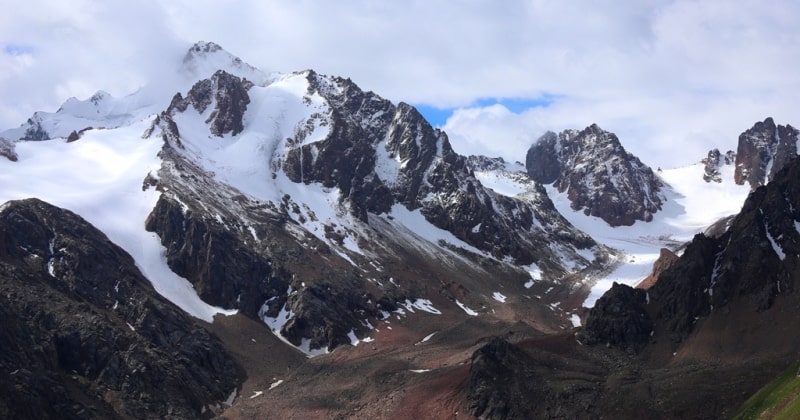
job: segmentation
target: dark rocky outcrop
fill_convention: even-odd
[[[490,419],[554,418],[592,418],[596,416],[599,399],[602,393],[602,382],[608,368],[602,362],[575,351],[575,339],[560,337],[551,339],[512,343],[501,337],[496,337],[472,354],[467,397],[471,404],[472,414],[479,418]]]
[[[734,164],[736,157],[736,153],[730,150],[723,155],[719,150],[715,148],[709,151],[707,157],[701,160],[704,165],[704,170],[703,179],[707,182],[714,182],[718,183],[722,182],[722,175],[720,170],[722,166]]]
[[[625,285],[614,283],[612,287],[599,299],[591,310],[583,330],[576,336],[581,343],[589,345],[598,343],[635,351],[640,350],[648,341],[653,331],[653,323],[646,311],[645,307],[648,302],[647,292]]]
[[[179,203],[162,195],[146,221],[145,229],[159,234],[165,247],[169,266],[177,274],[192,281],[198,294],[204,301],[216,306],[239,309],[243,314],[255,318],[264,302],[270,298],[285,292],[289,285],[288,274],[273,266],[272,261],[249,247],[237,235],[215,221],[205,219],[194,211],[185,211]]]
[[[526,358],[522,351],[504,339],[497,337],[488,344],[475,351],[472,355],[468,398],[473,401],[474,416],[488,418],[530,418],[533,413],[531,409],[527,404],[531,398],[533,384],[519,370],[520,366],[524,364]]]
[[[9,161],[15,162],[19,159],[15,149],[15,143],[12,141],[2,137],[0,137],[0,156],[6,157]]]
[[[24,140],[30,140],[34,141],[49,140],[50,136],[48,132],[43,128],[42,123],[42,114],[38,112],[26,121],[27,126],[21,139]]]
[[[219,137],[228,134],[234,136],[240,133],[244,128],[243,119],[244,114],[250,101],[247,91],[253,86],[252,82],[230,74],[222,70],[218,70],[211,78],[201,80],[194,84],[184,99],[180,93],[175,95],[169,107],[162,117],[172,116],[177,112],[184,112],[190,104],[199,114],[205,113],[209,106],[214,106],[206,121],[212,134]]]
[[[208,333],[198,322],[158,295],[136,267],[133,259],[85,221],[72,213],[35,199],[9,202],[0,207],[0,324],[0,418],[197,418],[226,399],[241,382],[241,371],[226,352],[217,338]]]
[[[600,129],[596,124],[581,130],[566,130],[560,133],[547,132],[532,145],[526,156],[526,166],[529,176],[534,180],[543,184],[553,184],[561,192],[566,192],[574,210],[583,210],[585,214],[600,217],[612,226],[631,225],[637,221],[651,221],[654,214],[660,210],[666,199],[661,191],[664,185],[651,169],[623,148],[615,134]]]
[[[736,156],[735,182],[740,185],[747,183],[754,189],[761,185],[767,184],[783,167],[790,160],[798,154],[797,145],[799,130],[789,125],[776,125],[770,116],[762,122],[758,122],[751,128],[740,134]]]

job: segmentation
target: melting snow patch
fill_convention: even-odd
[[[536,264],[532,264],[526,268],[531,278],[528,282],[527,281],[523,287],[528,288],[532,287],[534,283],[541,280],[543,272]]]
[[[493,297],[495,300],[499,302],[504,303],[506,302],[507,297],[502,294],[498,292],[494,292]]]
[[[438,331],[437,331],[430,334],[425,337],[420,341],[416,343],[415,342],[415,346],[426,342],[430,340]]]
[[[224,404],[231,407],[237,395],[237,390],[235,387],[231,394],[230,393],[228,397],[224,403]]]
[[[360,342],[355,333],[354,330],[351,330],[348,334],[348,339],[349,337],[352,346],[357,346]]]
[[[573,325],[573,327],[579,327],[582,325],[580,317],[576,314],[572,314],[570,319]]]
[[[400,305],[404,306],[409,312],[415,312],[414,309],[438,315],[441,315],[441,311],[435,308],[430,300],[424,299],[417,299],[413,302],[406,298],[406,301]]]
[[[310,344],[311,340],[307,338],[302,338],[300,346],[297,347],[306,354],[309,358],[312,357],[329,353],[328,348],[314,349],[310,349]]]
[[[270,385],[269,390],[271,390],[282,384],[285,381],[281,380],[277,380]]]
[[[411,369],[410,372],[417,373],[421,373],[430,372],[430,369]]]
[[[774,251],[782,262],[784,259],[785,261],[786,255],[780,246],[772,236],[769,231],[769,226],[765,224],[765,230],[767,239],[768,239],[771,244]]]
[[[249,398],[252,399],[253,399],[263,394],[263,391],[255,391],[253,395]]]
[[[260,240],[259,239],[257,235],[256,230],[251,226],[247,226],[248,230],[256,241]]]
[[[457,305],[469,315],[472,316],[478,316],[478,313],[473,310],[469,308],[458,300],[456,300]]]

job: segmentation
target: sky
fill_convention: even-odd
[[[396,103],[403,101],[417,106],[434,124],[446,131],[455,150],[463,154],[484,154],[524,162],[526,150],[547,130],[582,129],[594,123],[617,134],[625,148],[653,167],[675,167],[700,161],[710,148],[735,149],[739,134],[770,115],[777,123],[799,125],[798,100],[800,89],[800,2],[789,0],[757,1],[615,0],[571,1],[549,0],[408,0],[401,2],[371,0],[313,1],[251,0],[90,1],[28,0],[5,5],[0,20],[0,130],[18,126],[37,110],[53,112],[69,97],[87,98],[100,89],[120,97],[173,74],[186,50],[198,40],[212,41],[265,72],[287,72],[310,69],[326,74],[351,78],[358,85]]]

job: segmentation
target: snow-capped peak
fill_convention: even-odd
[[[271,78],[265,73],[228,52],[216,43],[210,42],[199,41],[190,48],[184,57],[181,65],[180,72],[189,79],[194,80],[204,79],[209,77],[219,70],[223,70],[229,73],[249,80],[257,85],[265,85]]]

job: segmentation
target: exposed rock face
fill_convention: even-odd
[[[638,220],[650,221],[666,200],[661,190],[664,186],[651,169],[624,149],[615,134],[603,130],[595,124],[583,130],[566,130],[558,134],[551,132],[545,134],[530,147],[526,159],[526,167],[531,178],[543,184],[553,183],[559,192],[566,192],[574,210],[583,210],[585,214],[600,217],[612,226],[631,225]]]
[[[722,175],[720,171],[722,166],[734,164],[736,157],[736,153],[730,150],[723,155],[719,150],[715,148],[709,151],[707,157],[700,162],[704,164],[704,170],[703,179],[707,182],[711,182],[722,183]]]
[[[658,280],[660,274],[673,264],[678,258],[677,254],[666,248],[661,248],[659,256],[653,265],[653,269],[650,275],[640,282],[636,287],[637,288],[646,290],[653,286]]]
[[[0,331],[0,416],[6,418],[196,418],[205,410],[225,400],[241,381],[241,371],[225,351],[219,341],[187,315],[157,294],[135,266],[133,259],[80,217],[35,199],[10,202],[0,207],[0,317],[3,327]]]
[[[395,106],[371,92],[364,92],[349,80],[330,78],[309,71],[309,89],[317,92],[327,100],[331,108],[331,133],[325,140],[302,146],[304,182],[315,181],[327,186],[337,186],[343,193],[343,199],[349,199],[358,217],[365,221],[366,212],[379,213],[388,211],[396,202],[411,210],[419,209],[429,222],[479,249],[490,250],[497,256],[510,256],[520,264],[536,263],[551,269],[560,269],[552,263],[558,259],[543,238],[558,232],[559,242],[575,249],[587,249],[597,245],[590,237],[575,229],[556,212],[550,212],[546,205],[539,209],[527,202],[505,197],[483,187],[475,178],[466,158],[454,152],[445,133],[430,126],[416,109],[404,103]],[[293,180],[300,181],[300,170],[295,163],[301,154],[289,154],[284,168]],[[388,160],[397,172],[387,177],[384,167]]]
[[[797,145],[799,130],[789,125],[776,125],[771,117],[761,122],[757,122],[753,127],[740,135],[736,157],[735,182],[741,186],[746,182],[754,189],[769,182],[787,162],[797,156]]]
[[[23,140],[34,140],[32,141],[49,140],[51,135],[42,127],[42,115],[37,112],[32,117],[27,120],[27,126],[22,137]]]
[[[518,369],[524,362],[525,356],[520,349],[501,338],[494,338],[490,343],[479,349],[472,355],[472,365],[470,373],[469,397],[473,402],[474,415],[483,418],[530,418],[533,414],[523,401],[530,399],[532,393]]]
[[[162,170],[143,187],[156,186],[163,194],[146,225],[161,237],[170,267],[191,282],[204,300],[267,322],[288,341],[307,350],[332,349],[367,334],[373,324],[398,308],[430,294],[447,302],[466,298],[449,290],[467,290],[452,278],[488,278],[483,263],[493,264],[488,273],[515,271],[528,274],[511,264],[534,264],[549,279],[561,279],[568,272],[598,269],[605,263],[608,251],[572,226],[557,212],[542,186],[527,179],[531,186],[522,197],[510,198],[486,188],[477,180],[466,158],[454,153],[444,132],[433,129],[413,107],[403,104],[395,105],[373,93],[363,91],[351,81],[309,71],[286,76],[279,81],[302,95],[296,98],[282,92],[279,101],[290,101],[299,120],[282,120],[285,116],[270,114],[283,129],[275,132],[239,131],[247,119],[250,101],[263,100],[275,90],[220,72],[198,83],[184,95],[176,95],[168,109],[160,114],[146,135],[163,137]],[[210,138],[189,139],[183,136],[206,128],[211,135],[225,134],[233,142],[252,136],[276,139],[253,152],[263,159],[263,179],[252,179],[279,191],[283,188],[322,189],[331,196],[329,203],[340,219],[323,221],[302,198],[302,193],[265,198],[249,196],[222,181],[185,142],[215,141]],[[397,240],[418,234],[394,223],[391,211],[399,205],[404,212],[418,211],[429,223],[452,234],[459,242],[458,247],[438,242],[420,247],[421,238]],[[395,285],[396,273],[384,274],[382,265],[392,265],[414,276]],[[431,252],[443,255],[448,262],[431,264]],[[410,265],[421,258],[420,268]],[[273,103],[258,102],[263,109]],[[458,276],[449,272],[459,266]]]
[[[684,340],[694,329],[699,319],[727,311],[727,306],[733,302],[738,303],[735,311],[760,312],[768,310],[779,295],[792,292],[799,277],[800,233],[797,228],[800,218],[800,160],[794,159],[766,186],[759,187],[748,197],[740,214],[733,218],[727,230],[715,237],[697,234],[681,257],[659,275],[659,279],[648,291],[651,302],[646,308],[655,325],[661,326],[669,338],[676,343]],[[586,325],[586,333],[604,337],[603,331],[595,331],[593,317],[602,315],[591,310]],[[628,316],[634,322],[640,314],[640,302],[631,302]]]
[[[10,160],[10,161],[15,162],[18,160],[18,156],[15,150],[15,143],[12,141],[2,137],[0,137],[0,156],[3,156]]]
[[[645,291],[615,282],[610,290],[601,297],[590,311],[584,329],[576,336],[582,343],[590,345],[598,343],[625,349],[640,350],[648,341],[653,330],[653,323],[645,309],[648,299]]]
[[[180,93],[176,94],[166,112],[167,115],[173,115],[177,112],[184,112],[190,104],[199,114],[205,114],[208,107],[214,105],[207,117],[206,123],[210,124],[210,130],[212,134],[218,137],[228,134],[235,136],[241,132],[244,126],[242,120],[250,100],[247,91],[254,84],[246,80],[230,74],[223,70],[219,70],[209,79],[197,81],[188,93],[186,98],[182,97]]]
[[[561,338],[541,346],[554,348],[552,353],[533,343],[512,344],[498,336],[472,354],[468,395],[474,415],[479,418],[490,419],[555,418],[592,418],[597,409],[603,384],[602,383],[606,368],[596,360],[573,353],[572,344],[561,343]],[[574,338],[569,337],[566,341],[574,343]]]

